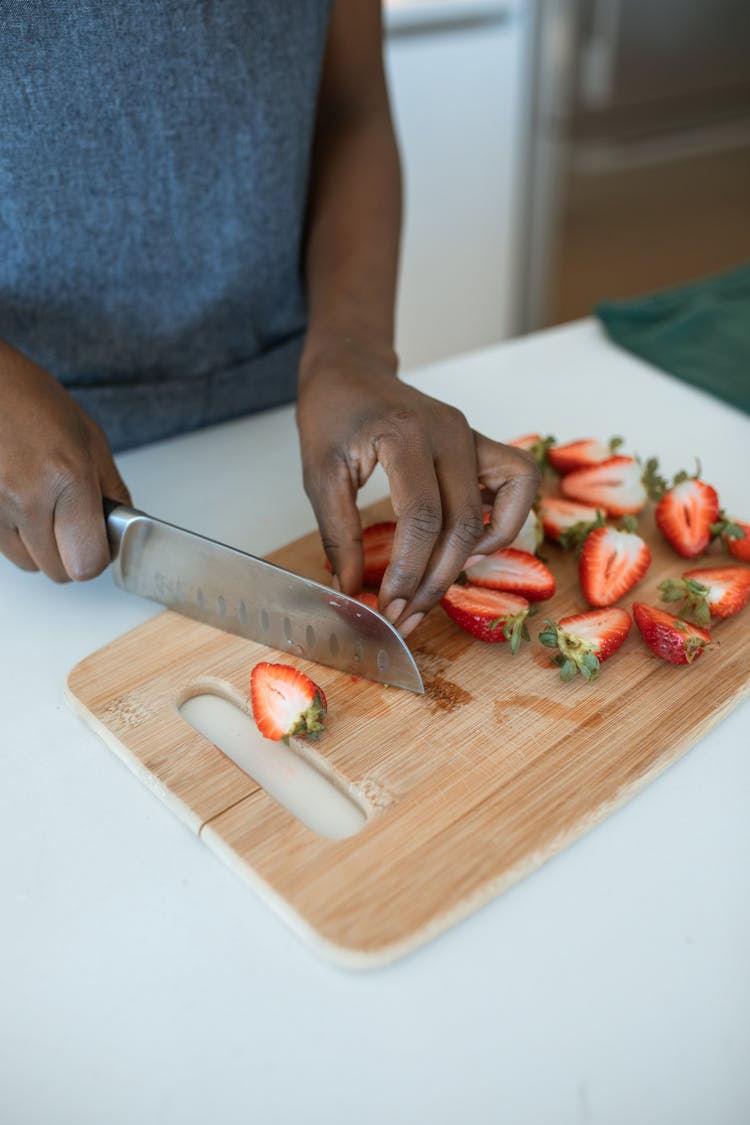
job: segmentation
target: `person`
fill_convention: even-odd
[[[379,608],[406,636],[452,583],[470,556],[487,553],[511,542],[528,513],[537,485],[538,473],[529,455],[472,431],[460,412],[399,380],[393,342],[401,202],[400,172],[382,59],[382,17],[378,0],[148,0],[27,1],[4,12],[0,41],[0,402],[0,551],[15,565],[59,581],[92,579],[110,562],[101,500],[132,501],[112,455],[122,449],[295,399],[305,488],[338,586],[347,594],[360,591],[363,551],[356,493],[379,462],[387,476],[397,523],[392,559],[379,592]],[[494,497],[490,522],[484,526],[478,482]]]

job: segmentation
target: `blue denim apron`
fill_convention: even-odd
[[[51,372],[106,429],[114,449],[124,449],[293,399],[306,316],[301,258],[314,114],[329,12],[329,0],[10,0],[0,7],[0,336]]]

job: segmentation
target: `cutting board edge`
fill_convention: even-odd
[[[155,776],[140,760],[75,694],[69,681],[79,666],[71,670],[64,688],[64,698],[72,710],[112,752],[119,761],[167,808],[195,835],[199,835],[203,821],[190,807],[159,781]]]
[[[695,746],[709,730],[750,696],[750,686],[743,694],[730,700],[722,711],[713,715],[711,724],[698,726],[667,754],[635,777],[631,784],[623,786],[614,798],[600,804],[585,821],[578,821],[573,827],[551,838],[546,845],[483,884],[477,891],[458,900],[448,910],[437,914],[407,937],[367,950],[334,940],[318,929],[254,869],[251,864],[225,843],[208,822],[198,833],[210,851],[289,927],[305,946],[338,968],[355,971],[372,971],[387,967],[446,933],[567,850],[627,804]]]

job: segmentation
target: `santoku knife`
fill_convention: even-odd
[[[239,550],[178,527],[121,504],[105,500],[106,523],[111,548],[113,580],[124,589],[157,602],[191,618],[270,647],[368,679],[422,693],[424,689],[416,662],[400,634],[384,617],[352,598]]]

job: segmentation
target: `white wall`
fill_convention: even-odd
[[[397,346],[404,369],[500,340],[514,332],[514,281],[519,248],[521,156],[524,138],[526,62],[528,50],[528,10],[524,0],[473,3],[469,0],[427,4],[399,0],[386,11],[386,63],[404,170],[406,206],[397,323]]]

